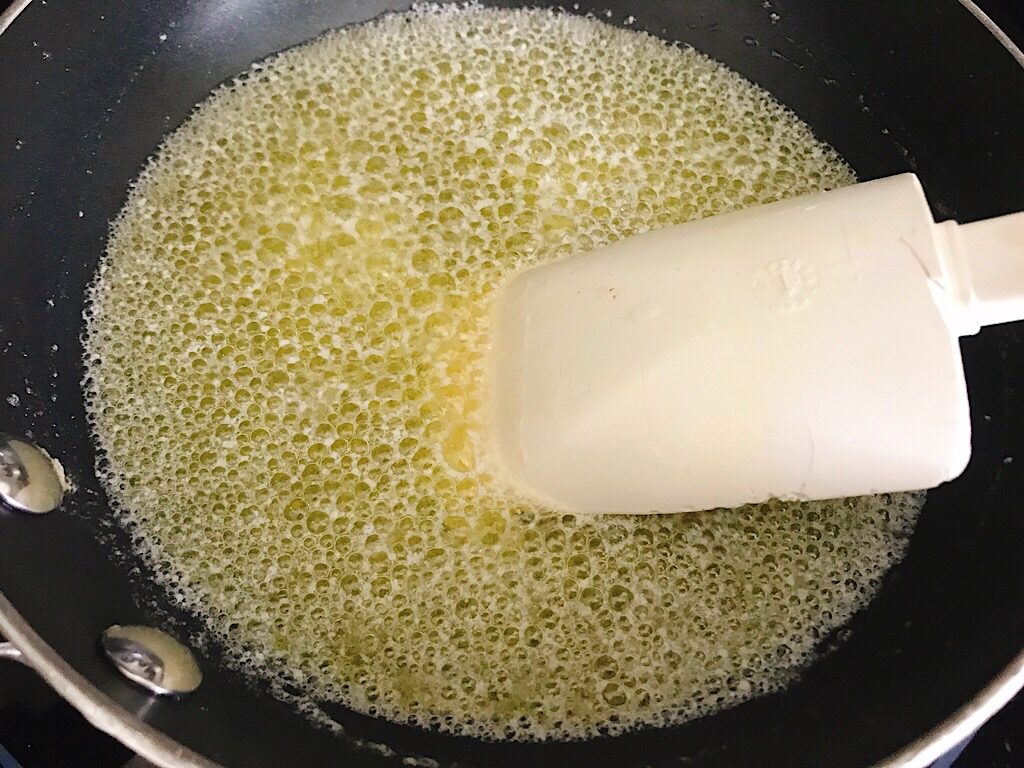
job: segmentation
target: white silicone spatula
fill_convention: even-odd
[[[906,174],[655,231],[513,277],[498,298],[494,340],[494,397],[496,441],[512,482],[526,494],[570,511],[636,513],[682,511],[734,506],[769,498],[814,499],[932,487],[959,475],[970,457],[970,421],[958,337],[976,333],[980,326],[1024,318],[1024,212],[973,224],[935,223],[916,177]]]

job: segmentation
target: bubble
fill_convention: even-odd
[[[86,409],[101,453],[98,472],[120,516],[176,601],[206,617],[208,629],[233,650],[237,667],[378,716],[488,739],[580,738],[691,719],[781,687],[814,657],[815,644],[868,602],[885,570],[902,556],[923,497],[906,494],[804,504],[777,502],[700,514],[578,519],[519,500],[503,486],[486,446],[486,354],[492,292],[512,272],[657,227],[853,182],[851,170],[800,121],[758,88],[701,54],[593,20],[547,11],[428,7],[332,34],[274,57],[213,94],[164,144],[137,181],[113,231],[86,310]]]

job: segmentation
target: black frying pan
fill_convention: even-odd
[[[139,565],[108,553],[129,549],[124,533],[108,524],[107,501],[92,472],[93,454],[80,391],[82,294],[104,247],[108,222],[123,205],[128,184],[160,142],[212,88],[258,59],[334,28],[407,6],[400,0],[160,0],[138,2],[35,0],[0,38],[0,429],[32,437],[60,457],[79,487],[59,512],[38,518],[0,511],[0,628],[52,684],[97,723],[162,765],[201,765],[202,757],[232,766],[400,765],[404,756],[429,756],[444,765],[506,766],[535,765],[865,766],[905,749],[893,764],[922,766],[933,752],[960,738],[1024,683],[1024,391],[1024,326],[992,327],[962,342],[973,413],[974,455],[963,477],[930,493],[906,560],[891,572],[877,599],[848,625],[849,637],[786,691],[683,726],[582,743],[494,744],[424,732],[334,708],[328,711],[349,733],[390,746],[391,756],[353,747],[345,737],[334,737],[218,665],[218,647],[199,649],[207,680],[185,701],[152,700],[118,676],[96,648],[101,631],[114,622],[156,624],[194,643],[192,619],[172,612]],[[863,180],[913,169],[923,181],[938,217],[966,222],[1024,208],[1024,63],[957,0],[770,0],[616,0],[580,3],[579,12],[613,10],[612,24],[635,15],[635,27],[693,45],[771,91],[847,159]]]

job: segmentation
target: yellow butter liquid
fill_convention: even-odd
[[[573,738],[694,718],[782,685],[812,657],[815,641],[869,601],[887,567],[902,555],[922,497],[898,496],[797,504],[779,502],[705,514],[574,519],[511,497],[489,468],[482,427],[489,300],[503,275],[659,226],[852,182],[850,168],[762,90],[699,54],[595,21],[542,11],[421,10],[337,33],[273,58],[215,94],[166,142],[138,182],[116,224],[87,309],[87,409],[102,454],[101,476],[125,524],[132,525],[175,599],[207,616],[209,627],[235,650],[234,662],[271,679],[293,674],[307,694],[388,718],[490,738]]]

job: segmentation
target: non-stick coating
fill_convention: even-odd
[[[62,460],[79,488],[63,512],[35,519],[0,513],[0,588],[48,642],[98,687],[174,738],[212,759],[237,767],[398,764],[403,755],[428,755],[443,764],[494,766],[543,765],[864,766],[898,749],[934,726],[981,689],[1021,650],[1024,633],[1024,395],[1024,327],[994,327],[962,342],[973,410],[974,458],[964,477],[931,493],[905,562],[891,573],[879,597],[849,625],[849,638],[787,691],[681,727],[579,744],[504,745],[440,736],[332,709],[349,732],[391,745],[398,758],[352,748],[216,666],[217,648],[202,650],[207,682],[187,701],[151,703],[113,675],[95,648],[101,630],[111,622],[171,622],[186,638],[193,623],[171,612],[132,560],[109,555],[128,548],[124,533],[105,525],[107,502],[92,473],[93,456],[79,389],[82,296],[104,245],[108,222],[123,204],[129,183],[161,140],[216,85],[256,60],[333,28],[404,6],[396,0],[191,0],[187,2],[35,1],[0,41],[0,429],[34,436]],[[635,15],[634,27],[695,46],[775,93],[847,158],[864,179],[913,169],[921,176],[938,215],[967,221],[1024,208],[1024,70],[956,0],[850,1],[762,0],[604,0],[579,7],[579,12],[612,10],[612,24]]]

